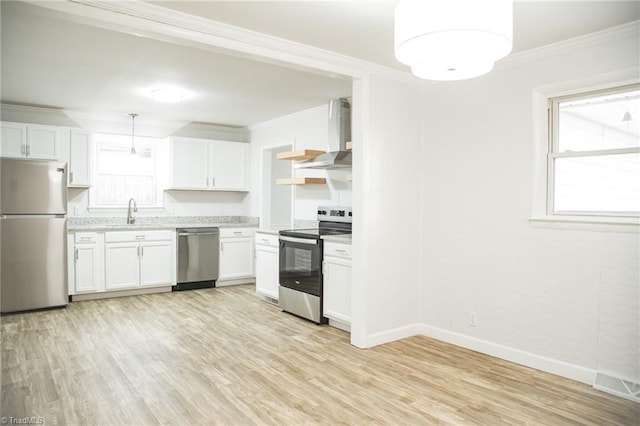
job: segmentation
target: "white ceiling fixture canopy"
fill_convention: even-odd
[[[468,79],[485,74],[492,70],[495,62],[511,52],[513,44],[513,0],[403,0],[395,8],[395,56],[401,62],[411,67],[413,74],[420,78],[443,81]]]

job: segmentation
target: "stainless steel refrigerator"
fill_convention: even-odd
[[[66,226],[67,192],[66,163],[54,161],[26,160],[2,158],[0,162],[0,255],[1,261],[0,280],[0,303],[2,313],[64,306],[68,303]]]

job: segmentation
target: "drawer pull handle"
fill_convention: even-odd
[[[136,235],[136,237],[134,238],[139,239],[145,239],[145,236],[143,235]]]

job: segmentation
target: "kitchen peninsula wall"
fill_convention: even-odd
[[[338,150],[339,146],[328,146],[328,104],[326,104],[254,125],[249,127],[251,142],[251,161],[252,167],[248,216],[260,216],[262,190],[261,161],[264,150],[283,145],[292,145],[293,150],[310,149],[314,150],[331,151]],[[315,221],[318,205],[341,205],[352,206],[352,184],[346,180],[346,176],[352,170],[333,170],[295,169],[293,177],[322,177],[327,179],[327,183],[318,185],[295,185],[294,190],[294,220],[303,221]]]

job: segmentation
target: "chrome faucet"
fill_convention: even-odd
[[[129,201],[128,205],[127,224],[134,224],[135,222],[135,217],[133,216],[133,212],[137,212],[137,206],[136,202],[132,197]],[[133,204],[133,211],[132,208],[132,202]]]

